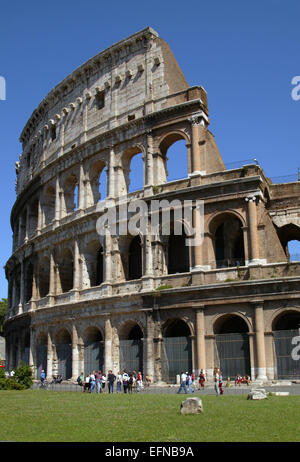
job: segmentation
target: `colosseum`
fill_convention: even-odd
[[[300,263],[290,258],[288,245],[291,240],[300,240],[300,182],[273,183],[257,162],[250,162],[233,169],[226,168],[209,127],[207,95],[202,86],[189,86],[167,43],[151,28],[147,27],[103,51],[82,65],[53,89],[33,112],[21,134],[22,152],[16,165],[16,199],[11,214],[13,249],[5,268],[8,285],[8,309],[5,326],[7,368],[11,370],[22,360],[33,367],[35,378],[44,368],[48,378],[59,373],[66,380],[75,380],[81,372],[135,370],[151,376],[154,383],[174,383],[179,372],[205,370],[209,381],[212,377],[214,367],[219,365],[225,378],[249,374],[255,380],[274,380],[300,378],[300,360],[291,353],[297,348],[300,320]],[[120,212],[121,204],[129,207],[140,201],[147,204],[164,201],[191,204],[193,224],[199,226],[196,203],[204,203],[202,243],[192,246],[184,223],[172,208],[169,217],[169,235],[163,234],[161,226],[156,233],[120,233],[120,226],[127,228]],[[178,140],[183,140],[182,165],[188,167],[182,179],[168,181],[168,151]],[[143,187],[131,191],[131,162],[136,155],[141,155]],[[111,210],[116,211],[117,232],[106,227],[103,235],[97,231],[97,221]]]

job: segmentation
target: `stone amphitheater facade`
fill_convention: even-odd
[[[77,69],[54,88],[33,112],[20,137],[23,149],[16,167],[16,200],[12,210],[13,250],[5,268],[8,284],[8,311],[5,323],[7,369],[15,368],[22,359],[33,366],[35,377],[45,368],[48,377],[60,372],[65,379],[76,379],[80,373],[99,369],[103,371],[138,370],[149,374],[154,382],[174,382],[178,373],[185,369],[197,373],[203,368],[210,380],[215,366],[221,366],[224,375],[249,374],[256,379],[290,378],[299,375],[299,363],[282,362],[280,343],[283,332],[295,337],[300,321],[300,264],[289,260],[287,242],[300,238],[300,182],[273,184],[255,162],[233,169],[226,169],[213,135],[209,130],[207,95],[201,86],[189,86],[168,45],[152,28],[146,28],[100,53]],[[119,210],[121,200],[128,205],[137,201],[169,200],[191,201],[195,210],[196,200],[204,201],[204,239],[201,245],[185,246],[185,236],[176,236],[173,231],[175,215],[170,215],[171,235],[115,235],[108,232],[100,237],[96,227],[98,218],[113,208]],[[167,151],[179,139],[187,143],[182,162],[187,162],[188,175],[180,180],[167,182]],[[129,192],[131,160],[139,153],[143,155],[143,189]],[[99,185],[106,176],[106,197],[100,197]]]

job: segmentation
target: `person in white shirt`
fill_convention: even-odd
[[[220,378],[219,370],[220,369],[216,368],[214,370],[214,386],[216,394],[216,396],[219,396],[220,392],[219,385],[219,376]]]
[[[180,385],[179,390],[178,388],[177,394],[180,394],[182,389],[184,389],[185,393],[185,394],[189,394],[188,393],[186,385],[187,374],[186,374],[183,372],[181,372]]]
[[[122,373],[121,375],[120,370],[117,375],[117,393],[121,393],[122,391],[121,386],[122,388]]]

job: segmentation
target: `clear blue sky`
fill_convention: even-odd
[[[84,62],[112,44],[148,26],[153,27],[169,44],[190,85],[202,85],[207,90],[211,124],[210,129],[214,134],[224,161],[231,162],[256,157],[269,177],[296,173],[300,163],[299,155],[300,151],[300,101],[293,101],[291,79],[300,74],[300,34],[299,30],[300,2],[296,0],[254,0],[250,1],[230,0],[191,0],[187,2],[174,0],[122,1],[105,2],[86,0],[39,2],[41,1],[20,1],[2,2],[0,14],[0,76],[5,77],[7,86],[7,101],[0,101],[0,146],[2,163],[0,187],[2,220],[0,247],[1,266],[3,267],[11,252],[12,236],[10,225],[10,211],[15,199],[15,162],[21,152],[19,136],[32,111],[53,87]],[[4,271],[0,273],[0,297],[7,297],[7,286]]]

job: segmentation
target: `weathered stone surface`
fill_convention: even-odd
[[[198,414],[203,412],[202,400],[198,398],[187,398],[186,400],[182,402],[180,407],[180,411],[182,415],[193,414]]]
[[[267,394],[265,389],[252,389],[249,393],[247,399],[256,400],[260,400],[267,399]]]

